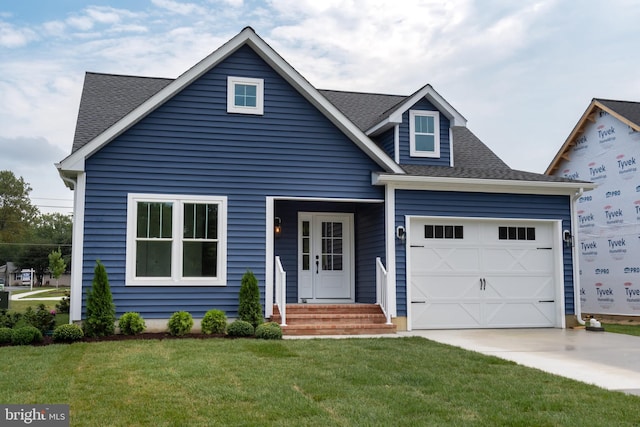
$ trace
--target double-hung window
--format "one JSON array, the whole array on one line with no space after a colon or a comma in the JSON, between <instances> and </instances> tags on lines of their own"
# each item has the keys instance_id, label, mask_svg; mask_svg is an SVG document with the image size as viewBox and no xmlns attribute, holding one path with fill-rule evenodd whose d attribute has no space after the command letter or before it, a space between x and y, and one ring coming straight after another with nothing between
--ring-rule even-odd
<instances>
[{"instance_id":1,"label":"double-hung window","mask_svg":"<svg viewBox=\"0 0 640 427\"><path fill-rule=\"evenodd\" d=\"M264 82L262 79L239 77L228 76L227 81L227 112L234 113L262 115L264 111Z\"/></svg>"},{"instance_id":2,"label":"double-hung window","mask_svg":"<svg viewBox=\"0 0 640 427\"><path fill-rule=\"evenodd\" d=\"M226 285L226 197L137 194L129 194L128 201L127 243L127 285Z\"/></svg>"},{"instance_id":3,"label":"double-hung window","mask_svg":"<svg viewBox=\"0 0 640 427\"><path fill-rule=\"evenodd\" d=\"M427 157L440 158L440 135L439 112L435 111L427 111L411 110L409 115L410 117L410 155L414 157Z\"/></svg>"}]
</instances>

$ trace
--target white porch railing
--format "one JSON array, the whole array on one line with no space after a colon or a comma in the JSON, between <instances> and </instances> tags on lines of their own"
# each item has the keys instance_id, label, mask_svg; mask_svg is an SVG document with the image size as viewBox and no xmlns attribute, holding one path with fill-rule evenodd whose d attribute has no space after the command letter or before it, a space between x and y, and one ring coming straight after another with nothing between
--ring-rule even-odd
<instances>
[{"instance_id":1,"label":"white porch railing","mask_svg":"<svg viewBox=\"0 0 640 427\"><path fill-rule=\"evenodd\" d=\"M389 307L389 294L387 278L387 272L382 262L380 257L376 257L376 302L381 308L386 318L386 324L392 324L390 312Z\"/></svg>"},{"instance_id":2,"label":"white porch railing","mask_svg":"<svg viewBox=\"0 0 640 427\"><path fill-rule=\"evenodd\" d=\"M283 268L281 262L280 257L276 255L275 260L276 267L275 278L275 296L276 304L280 313L281 319L280 326L287 326L286 323L286 273Z\"/></svg>"}]
</instances>

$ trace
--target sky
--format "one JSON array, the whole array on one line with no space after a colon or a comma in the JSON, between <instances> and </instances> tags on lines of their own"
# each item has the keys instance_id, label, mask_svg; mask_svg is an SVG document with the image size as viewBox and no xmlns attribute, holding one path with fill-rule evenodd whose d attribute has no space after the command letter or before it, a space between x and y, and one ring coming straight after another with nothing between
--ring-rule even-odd
<instances>
[{"instance_id":1,"label":"sky","mask_svg":"<svg viewBox=\"0 0 640 427\"><path fill-rule=\"evenodd\" d=\"M407 95L428 83L468 120L468 127L512 168L543 173L593 98L640 101L640 2L633 0L552 0L530 1L494 0L274 0L268 1L246 0L0 0L0 170L10 170L30 184L32 201L43 212L71 213L73 194L61 181L53 164L70 154L85 71L176 78L249 25L316 88Z\"/></svg>"}]
</instances>

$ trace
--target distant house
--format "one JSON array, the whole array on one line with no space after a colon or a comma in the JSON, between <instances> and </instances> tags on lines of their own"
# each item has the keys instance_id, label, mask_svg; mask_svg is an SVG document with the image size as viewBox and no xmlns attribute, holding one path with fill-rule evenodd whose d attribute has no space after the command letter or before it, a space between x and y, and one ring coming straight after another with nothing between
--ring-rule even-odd
<instances>
[{"instance_id":1,"label":"distant house","mask_svg":"<svg viewBox=\"0 0 640 427\"><path fill-rule=\"evenodd\" d=\"M547 175L594 181L598 189L579 197L577 211L579 224L576 245L580 252L581 300L584 312L605 314L640 315L640 172L640 102L593 99L567 139L556 155L546 171Z\"/></svg>"},{"instance_id":2,"label":"distant house","mask_svg":"<svg viewBox=\"0 0 640 427\"><path fill-rule=\"evenodd\" d=\"M5 264L0 266L0 278L5 286L9 286L20 280L19 273L20 275L20 271L13 262L8 262Z\"/></svg>"},{"instance_id":3,"label":"distant house","mask_svg":"<svg viewBox=\"0 0 640 427\"><path fill-rule=\"evenodd\" d=\"M174 80L86 73L72 153L57 165L61 177L75 192L71 320L81 321L96 259L106 265L118 314L137 310L147 319L166 319L176 310L187 310L198 318L211 308L223 309L230 318L237 316L240 279L249 268L259 280L265 318L294 304L378 304L399 328L451 328L562 327L575 320L572 252L562 242L563 230L572 230L572 197L594 185L565 178L512 170L467 128L467 120L429 84L406 96L317 90L249 27Z\"/></svg>"}]
</instances>

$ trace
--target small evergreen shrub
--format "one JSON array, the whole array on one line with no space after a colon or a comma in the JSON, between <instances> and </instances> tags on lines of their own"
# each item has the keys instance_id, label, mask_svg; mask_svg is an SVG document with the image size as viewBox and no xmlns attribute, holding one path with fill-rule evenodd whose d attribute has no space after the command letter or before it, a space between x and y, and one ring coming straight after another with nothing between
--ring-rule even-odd
<instances>
[{"instance_id":1,"label":"small evergreen shrub","mask_svg":"<svg viewBox=\"0 0 640 427\"><path fill-rule=\"evenodd\" d=\"M64 343L70 343L75 342L81 340L84 336L83 330L79 325L73 324L64 324L57 327L54 331L52 337L53 341L57 343L63 342Z\"/></svg>"},{"instance_id":2,"label":"small evergreen shrub","mask_svg":"<svg viewBox=\"0 0 640 427\"><path fill-rule=\"evenodd\" d=\"M11 343L12 339L12 329L10 328L4 327L0 327L0 344L4 344Z\"/></svg>"},{"instance_id":3,"label":"small evergreen shrub","mask_svg":"<svg viewBox=\"0 0 640 427\"><path fill-rule=\"evenodd\" d=\"M261 324L264 320L262 312L262 307L260 303L260 294L258 285L258 281L254 274L248 269L241 279L241 287L239 293L239 304L238 313L239 319L251 323L254 328Z\"/></svg>"},{"instance_id":4,"label":"small evergreen shrub","mask_svg":"<svg viewBox=\"0 0 640 427\"><path fill-rule=\"evenodd\" d=\"M232 337L250 337L254 335L254 327L248 322L241 320L236 320L230 324L227 328L227 334Z\"/></svg>"},{"instance_id":5,"label":"small evergreen shrub","mask_svg":"<svg viewBox=\"0 0 640 427\"><path fill-rule=\"evenodd\" d=\"M89 291L87 297L86 319L83 325L85 334L90 337L96 337L113 335L115 330L115 307L110 289L107 272L104 266L100 261L96 261L96 266L94 272L94 277L92 287Z\"/></svg>"},{"instance_id":6,"label":"small evergreen shrub","mask_svg":"<svg viewBox=\"0 0 640 427\"><path fill-rule=\"evenodd\" d=\"M146 324L144 320L140 314L136 312L128 312L123 314L120 318L118 322L118 326L121 332L126 335L136 335L143 332L146 328Z\"/></svg>"},{"instance_id":7,"label":"small evergreen shrub","mask_svg":"<svg viewBox=\"0 0 640 427\"><path fill-rule=\"evenodd\" d=\"M182 336L190 332L194 324L193 319L191 314L185 311L179 311L174 313L169 320L168 324L168 328L171 335L178 336Z\"/></svg>"},{"instance_id":8,"label":"small evergreen shrub","mask_svg":"<svg viewBox=\"0 0 640 427\"><path fill-rule=\"evenodd\" d=\"M5 309L0 309L0 327L12 328L22 319L22 314L16 312L10 313Z\"/></svg>"},{"instance_id":9,"label":"small evergreen shrub","mask_svg":"<svg viewBox=\"0 0 640 427\"><path fill-rule=\"evenodd\" d=\"M56 311L59 313L69 313L70 311L70 295L68 291L66 291L64 296L56 306Z\"/></svg>"},{"instance_id":10,"label":"small evergreen shrub","mask_svg":"<svg viewBox=\"0 0 640 427\"><path fill-rule=\"evenodd\" d=\"M37 310L33 310L29 305L23 314L23 318L27 325L33 326L40 330L43 333L54 329L55 325L55 311L51 311L42 303L38 305Z\"/></svg>"},{"instance_id":11,"label":"small evergreen shrub","mask_svg":"<svg viewBox=\"0 0 640 427\"><path fill-rule=\"evenodd\" d=\"M205 334L225 334L227 327L227 319L225 314L222 310L213 309L206 312L202 320L201 325L202 332Z\"/></svg>"},{"instance_id":12,"label":"small evergreen shrub","mask_svg":"<svg viewBox=\"0 0 640 427\"><path fill-rule=\"evenodd\" d=\"M272 339L282 339L282 330L279 324L275 322L268 322L260 325L256 328L255 333L256 338L271 340Z\"/></svg>"},{"instance_id":13,"label":"small evergreen shrub","mask_svg":"<svg viewBox=\"0 0 640 427\"><path fill-rule=\"evenodd\" d=\"M17 328L13 329L12 334L12 339L11 341L13 345L27 345L35 343L42 342L43 338L42 332L37 328L33 326L24 326Z\"/></svg>"}]
</instances>

